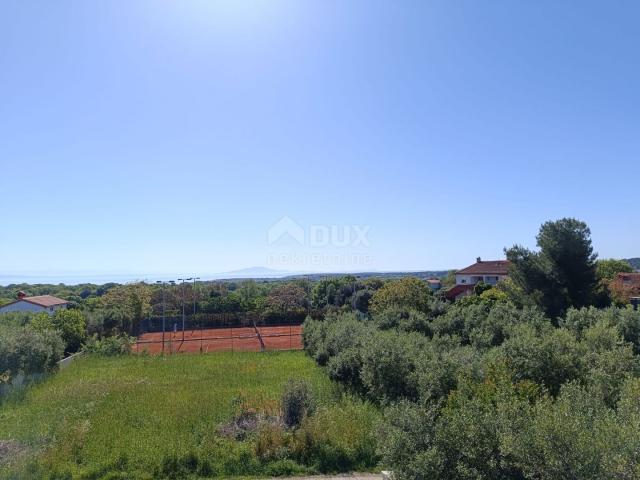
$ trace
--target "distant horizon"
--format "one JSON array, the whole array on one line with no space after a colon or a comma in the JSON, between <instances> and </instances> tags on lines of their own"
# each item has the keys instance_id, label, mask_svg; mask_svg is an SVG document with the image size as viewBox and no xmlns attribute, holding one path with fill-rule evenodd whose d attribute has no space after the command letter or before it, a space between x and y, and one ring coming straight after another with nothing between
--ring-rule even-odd
<instances>
[{"instance_id":1,"label":"distant horizon","mask_svg":"<svg viewBox=\"0 0 640 480\"><path fill-rule=\"evenodd\" d=\"M121 274L117 273L91 274L74 274L70 273L45 275L41 274L16 275L8 274L0 274L0 286L25 283L30 284L57 284L74 285L86 283L98 284L111 283L127 283L139 281L155 282L161 280L173 280L177 281L184 276L195 275L199 281L266 279L273 279L309 275L334 275L412 273L431 272L444 272L451 269L384 270L386 271L372 270L344 271L290 271L271 269L264 267L250 267L248 268L225 272L186 274L161 274ZM264 269L262 274L250 272L256 269ZM11 280L25 280L23 282Z\"/></svg>"},{"instance_id":2,"label":"distant horizon","mask_svg":"<svg viewBox=\"0 0 640 480\"><path fill-rule=\"evenodd\" d=\"M290 277L304 276L366 274L374 274L386 275L390 274L436 272L442 273L463 268L473 263L449 268L394 269L386 270L380 270L322 271L302 271L274 269L262 266L249 267L225 272L201 273L194 272L188 273L101 273L73 272L42 274L0 274L0 286L7 286L13 284L56 284L75 285L87 283L95 284L116 283L127 283L141 281L152 283L158 281L177 280L184 277L189 278L197 277L199 281L280 279ZM621 258L621 260L635 259L639 257ZM492 258L484 258L481 260L497 260ZM603 259L612 257L600 257Z\"/></svg>"}]
</instances>

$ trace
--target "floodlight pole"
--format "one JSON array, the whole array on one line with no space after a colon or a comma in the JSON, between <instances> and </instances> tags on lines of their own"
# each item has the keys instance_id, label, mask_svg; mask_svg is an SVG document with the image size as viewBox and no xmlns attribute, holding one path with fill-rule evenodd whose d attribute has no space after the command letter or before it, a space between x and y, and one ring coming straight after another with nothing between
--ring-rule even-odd
<instances>
[{"instance_id":1,"label":"floodlight pole","mask_svg":"<svg viewBox=\"0 0 640 480\"><path fill-rule=\"evenodd\" d=\"M195 317L196 311L196 282L201 278L199 277L194 277L192 278L193 282L193 313Z\"/></svg>"},{"instance_id":2,"label":"floodlight pole","mask_svg":"<svg viewBox=\"0 0 640 480\"><path fill-rule=\"evenodd\" d=\"M181 281L182 287L181 286L182 293L181 297L182 309L182 340L184 343L184 336L185 316L184 293L184 285L185 279L181 278L178 278L178 281Z\"/></svg>"},{"instance_id":3,"label":"floodlight pole","mask_svg":"<svg viewBox=\"0 0 640 480\"><path fill-rule=\"evenodd\" d=\"M192 277L193 283L192 291L193 299L193 319L195 322L196 308L196 282L201 278L199 277L194 277L196 276ZM203 342L203 333L202 324L200 324L201 336L200 354L201 352L202 354Z\"/></svg>"},{"instance_id":4,"label":"floodlight pole","mask_svg":"<svg viewBox=\"0 0 640 480\"><path fill-rule=\"evenodd\" d=\"M184 344L185 336L185 290L184 285L186 281L189 281L193 279L191 278L183 278L177 280L182 282L182 293L181 297L182 303L182 341Z\"/></svg>"},{"instance_id":5,"label":"floodlight pole","mask_svg":"<svg viewBox=\"0 0 640 480\"><path fill-rule=\"evenodd\" d=\"M162 297L162 353L164 353L165 341L165 282L163 281L157 281L156 284L160 284L161 285Z\"/></svg>"}]
</instances>

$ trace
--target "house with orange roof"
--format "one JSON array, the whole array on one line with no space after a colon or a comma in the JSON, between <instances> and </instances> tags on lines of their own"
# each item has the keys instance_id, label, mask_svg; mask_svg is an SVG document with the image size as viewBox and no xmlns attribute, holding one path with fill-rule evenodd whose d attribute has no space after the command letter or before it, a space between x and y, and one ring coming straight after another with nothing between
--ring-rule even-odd
<instances>
[{"instance_id":1,"label":"house with orange roof","mask_svg":"<svg viewBox=\"0 0 640 480\"><path fill-rule=\"evenodd\" d=\"M609 287L613 296L618 302L625 303L632 298L640 296L640 272L626 273L618 273L616 277L610 282Z\"/></svg>"},{"instance_id":2,"label":"house with orange roof","mask_svg":"<svg viewBox=\"0 0 640 480\"><path fill-rule=\"evenodd\" d=\"M455 300L472 294L476 284L483 282L489 285L495 285L499 282L508 278L510 262L507 260L495 260L485 261L478 257L475 263L456 272L456 284L445 293L445 297L450 300Z\"/></svg>"},{"instance_id":3,"label":"house with orange roof","mask_svg":"<svg viewBox=\"0 0 640 480\"><path fill-rule=\"evenodd\" d=\"M0 306L0 314L14 312L35 312L33 313L45 312L52 316L57 310L67 308L70 302L51 295L44 295L27 297L25 293L21 291L17 294L17 299L11 303Z\"/></svg>"}]
</instances>

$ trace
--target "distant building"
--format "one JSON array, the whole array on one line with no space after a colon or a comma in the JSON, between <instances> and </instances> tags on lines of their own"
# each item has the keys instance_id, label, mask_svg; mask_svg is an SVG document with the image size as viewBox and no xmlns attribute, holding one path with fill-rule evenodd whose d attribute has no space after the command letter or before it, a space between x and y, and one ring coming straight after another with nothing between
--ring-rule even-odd
<instances>
[{"instance_id":1,"label":"distant building","mask_svg":"<svg viewBox=\"0 0 640 480\"><path fill-rule=\"evenodd\" d=\"M510 264L509 260L496 260L484 261L478 256L476 263L456 272L456 285L446 292L445 297L450 300L454 300L472 294L475 286L478 283L483 282L489 285L495 285L499 282L508 278L508 272Z\"/></svg>"},{"instance_id":2,"label":"distant building","mask_svg":"<svg viewBox=\"0 0 640 480\"><path fill-rule=\"evenodd\" d=\"M0 314L12 312L33 312L37 313L42 312L46 312L52 316L57 310L67 308L70 302L50 295L45 295L29 297L28 298L24 292L19 292L15 301L0 307Z\"/></svg>"},{"instance_id":3,"label":"distant building","mask_svg":"<svg viewBox=\"0 0 640 480\"><path fill-rule=\"evenodd\" d=\"M436 278L431 278L426 280L427 284L430 288L432 291L436 291L440 290L442 286L441 281L440 279Z\"/></svg>"},{"instance_id":4,"label":"distant building","mask_svg":"<svg viewBox=\"0 0 640 480\"><path fill-rule=\"evenodd\" d=\"M612 292L614 297L621 301L625 302L631 298L640 296L640 272L636 272L632 273L618 273L609 286Z\"/></svg>"}]
</instances>

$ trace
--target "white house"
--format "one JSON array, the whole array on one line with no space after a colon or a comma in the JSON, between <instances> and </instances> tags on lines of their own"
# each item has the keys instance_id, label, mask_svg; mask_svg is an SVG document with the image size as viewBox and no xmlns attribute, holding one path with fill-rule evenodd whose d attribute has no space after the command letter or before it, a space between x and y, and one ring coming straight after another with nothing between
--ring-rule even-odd
<instances>
[{"instance_id":1,"label":"white house","mask_svg":"<svg viewBox=\"0 0 640 480\"><path fill-rule=\"evenodd\" d=\"M484 261L478 256L476 263L456 272L456 285L446 292L446 297L451 300L472 294L475 285L481 281L489 285L494 285L503 280L508 279L508 272L510 264L509 260L498 260Z\"/></svg>"},{"instance_id":2,"label":"white house","mask_svg":"<svg viewBox=\"0 0 640 480\"><path fill-rule=\"evenodd\" d=\"M67 307L70 302L50 295L45 295L29 297L28 298L24 292L18 292L18 299L11 303L1 306L0 307L0 314L12 312L46 312L52 315L58 310L67 308Z\"/></svg>"},{"instance_id":3,"label":"white house","mask_svg":"<svg viewBox=\"0 0 640 480\"><path fill-rule=\"evenodd\" d=\"M499 260L483 261L479 256L476 263L456 272L456 284L463 284L474 285L481 282L491 285L495 285L500 281L508 278L508 271L510 263L508 260Z\"/></svg>"}]
</instances>

